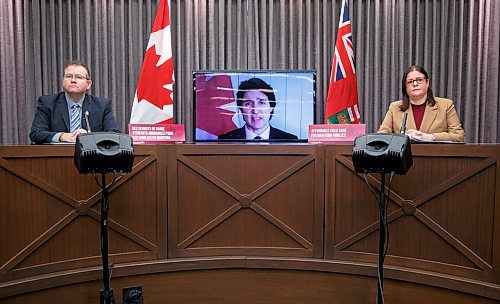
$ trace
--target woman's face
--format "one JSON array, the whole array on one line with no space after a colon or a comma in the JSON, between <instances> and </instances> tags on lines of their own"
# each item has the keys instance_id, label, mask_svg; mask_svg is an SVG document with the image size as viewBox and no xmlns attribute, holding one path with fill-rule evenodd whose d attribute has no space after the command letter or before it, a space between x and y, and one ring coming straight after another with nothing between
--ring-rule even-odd
<instances>
[{"instance_id":1,"label":"woman's face","mask_svg":"<svg viewBox=\"0 0 500 304\"><path fill-rule=\"evenodd\" d=\"M412 71L407 75L406 82L406 89L407 93L411 100L417 100L421 99L426 96L429 86L429 80L425 76L425 75L417 71Z\"/></svg>"},{"instance_id":2,"label":"woman's face","mask_svg":"<svg viewBox=\"0 0 500 304\"><path fill-rule=\"evenodd\" d=\"M250 130L257 134L259 134L267 128L271 116L272 108L269 101L267 96L263 93L257 90L253 90L245 92L241 110L243 115L243 118Z\"/></svg>"}]
</instances>

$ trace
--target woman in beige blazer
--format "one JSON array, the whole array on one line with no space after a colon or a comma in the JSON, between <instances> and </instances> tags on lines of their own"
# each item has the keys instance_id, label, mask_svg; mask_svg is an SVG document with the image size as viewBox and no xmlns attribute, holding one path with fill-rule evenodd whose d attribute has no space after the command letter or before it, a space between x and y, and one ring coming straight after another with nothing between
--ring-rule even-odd
<instances>
[{"instance_id":1,"label":"woman in beige blazer","mask_svg":"<svg viewBox=\"0 0 500 304\"><path fill-rule=\"evenodd\" d=\"M406 124L406 134L411 137L431 141L435 140L460 142L464 142L464 131L462 128L452 100L433 96L433 93L429 86L430 82L428 74L423 67L417 66L410 66L403 76L402 81L402 89L403 99L391 103L388 111L378 131L382 133L399 133L402 128L404 112L408 113Z\"/></svg>"}]
</instances>

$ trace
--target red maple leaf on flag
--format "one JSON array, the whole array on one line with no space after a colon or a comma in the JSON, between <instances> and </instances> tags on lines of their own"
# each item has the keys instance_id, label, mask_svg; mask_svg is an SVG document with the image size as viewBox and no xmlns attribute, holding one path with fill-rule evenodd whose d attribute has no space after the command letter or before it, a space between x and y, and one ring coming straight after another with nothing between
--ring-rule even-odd
<instances>
[{"instance_id":1,"label":"red maple leaf on flag","mask_svg":"<svg viewBox=\"0 0 500 304\"><path fill-rule=\"evenodd\" d=\"M137 89L137 96L138 102L143 102L146 100L160 109L163 109L164 104L172 104L173 102L171 96L172 90L165 87L166 84L173 83L172 75L173 66L172 59L167 60L166 62L157 67L156 65L159 60L160 56L156 54L156 49L154 45L146 51L139 83Z\"/></svg>"}]
</instances>

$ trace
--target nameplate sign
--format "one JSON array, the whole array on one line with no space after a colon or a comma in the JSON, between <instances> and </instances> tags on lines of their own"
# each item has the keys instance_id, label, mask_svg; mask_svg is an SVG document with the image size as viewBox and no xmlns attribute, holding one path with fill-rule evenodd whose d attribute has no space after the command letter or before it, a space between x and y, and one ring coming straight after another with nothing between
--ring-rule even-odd
<instances>
[{"instance_id":1,"label":"nameplate sign","mask_svg":"<svg viewBox=\"0 0 500 304\"><path fill-rule=\"evenodd\" d=\"M366 130L366 124L321 124L319 125L310 125L309 128L308 139L308 143L315 144L321 144L323 143L328 144L332 144L336 143L341 144L353 143L357 136L365 134Z\"/></svg>"},{"instance_id":2,"label":"nameplate sign","mask_svg":"<svg viewBox=\"0 0 500 304\"><path fill-rule=\"evenodd\" d=\"M177 143L181 143L185 142L185 130L184 125L180 124L129 124L129 135L132 137L134 144L160 144Z\"/></svg>"}]
</instances>

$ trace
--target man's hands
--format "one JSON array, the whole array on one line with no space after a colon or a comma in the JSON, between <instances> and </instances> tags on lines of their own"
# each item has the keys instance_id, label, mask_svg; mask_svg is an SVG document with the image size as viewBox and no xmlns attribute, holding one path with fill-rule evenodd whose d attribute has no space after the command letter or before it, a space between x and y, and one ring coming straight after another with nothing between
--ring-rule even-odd
<instances>
[{"instance_id":1,"label":"man's hands","mask_svg":"<svg viewBox=\"0 0 500 304\"><path fill-rule=\"evenodd\" d=\"M81 128L71 133L62 133L59 139L60 142L76 142L76 138L78 134L86 133L88 132L84 129L81 129Z\"/></svg>"}]
</instances>

